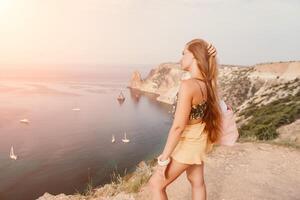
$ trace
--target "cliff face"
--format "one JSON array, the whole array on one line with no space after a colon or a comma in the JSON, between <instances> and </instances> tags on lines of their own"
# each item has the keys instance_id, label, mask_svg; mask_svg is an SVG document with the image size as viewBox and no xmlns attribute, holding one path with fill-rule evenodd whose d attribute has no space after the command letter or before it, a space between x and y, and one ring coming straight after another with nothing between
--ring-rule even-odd
<instances>
[{"instance_id":1,"label":"cliff face","mask_svg":"<svg viewBox=\"0 0 300 200\"><path fill-rule=\"evenodd\" d=\"M286 85L291 84L298 76L300 79L300 62L294 61L296 62L284 62L261 64L250 66L220 65L219 70L219 84L222 96L225 101L237 110L242 110L250 99L255 98L259 95L263 95L266 90L270 90L279 85ZM147 92L155 93L161 95L156 99L159 101L171 104L174 102L174 97L179 88L180 80L191 77L189 73L181 70L179 63L163 63L152 69L145 79L143 81L138 72L134 72L130 82L129 87L138 89ZM272 99L280 98L278 97Z\"/></svg>"},{"instance_id":2,"label":"cliff face","mask_svg":"<svg viewBox=\"0 0 300 200\"><path fill-rule=\"evenodd\" d=\"M131 79L129 85L130 88L135 88L140 89L142 84L143 84L143 81L139 72L138 71L134 71L131 77Z\"/></svg>"},{"instance_id":3,"label":"cliff face","mask_svg":"<svg viewBox=\"0 0 300 200\"><path fill-rule=\"evenodd\" d=\"M289 80L295 79L295 78L299 77L300 71L300 62L291 61L289 62L284 62L270 63L266 63L258 64L254 66L255 70L261 75L259 76L264 76L265 79L270 79L279 78Z\"/></svg>"},{"instance_id":4,"label":"cliff face","mask_svg":"<svg viewBox=\"0 0 300 200\"><path fill-rule=\"evenodd\" d=\"M299 128L299 123L289 126L291 134L284 134L288 136L282 137L283 133L281 127L294 122L300 118L300 62L280 62L274 63L261 64L249 67L236 69L230 68L226 68L222 69L219 77L220 85L223 91L223 96L225 101L233 106L236 113L236 118L242 140L273 140L278 142L282 142L298 146L300 145L300 138L299 134L294 134Z\"/></svg>"},{"instance_id":5,"label":"cliff face","mask_svg":"<svg viewBox=\"0 0 300 200\"><path fill-rule=\"evenodd\" d=\"M171 104L179 88L180 80L185 78L189 74L180 69L180 65L177 63L162 63L155 68L154 67L143 81L139 75L139 72L134 72L130 81L128 87L138 89L142 91L154 93L161 95L156 99L159 101Z\"/></svg>"},{"instance_id":6,"label":"cliff face","mask_svg":"<svg viewBox=\"0 0 300 200\"><path fill-rule=\"evenodd\" d=\"M219 65L219 75L218 80L222 99L233 108L236 114L237 123L243 137L265 140L273 139L277 138L279 132L277 130L280 126L288 124L293 122L300 117L300 62L283 62L259 64L252 66ZM174 98L179 88L180 80L191 77L189 73L181 70L178 63L163 63L151 71L145 80L140 84L138 89L148 92L159 94L158 101L164 102L170 104L174 103Z\"/></svg>"}]
</instances>

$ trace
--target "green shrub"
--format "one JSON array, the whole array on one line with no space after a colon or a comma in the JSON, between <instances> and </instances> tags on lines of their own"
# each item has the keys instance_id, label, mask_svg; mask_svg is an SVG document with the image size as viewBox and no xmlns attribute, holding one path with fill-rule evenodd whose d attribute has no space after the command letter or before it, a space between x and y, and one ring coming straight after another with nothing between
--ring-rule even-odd
<instances>
[{"instance_id":1,"label":"green shrub","mask_svg":"<svg viewBox=\"0 0 300 200\"><path fill-rule=\"evenodd\" d=\"M279 134L275 131L280 126L294 122L296 119L300 118L300 96L298 92L296 96L288 96L284 98L274 101L266 105L258 107L254 106L251 106L247 109L241 112L240 115L244 115L247 118L252 116L247 123L241 126L239 130L241 137L251 137L255 136L259 140L270 140L276 138Z\"/></svg>"}]
</instances>

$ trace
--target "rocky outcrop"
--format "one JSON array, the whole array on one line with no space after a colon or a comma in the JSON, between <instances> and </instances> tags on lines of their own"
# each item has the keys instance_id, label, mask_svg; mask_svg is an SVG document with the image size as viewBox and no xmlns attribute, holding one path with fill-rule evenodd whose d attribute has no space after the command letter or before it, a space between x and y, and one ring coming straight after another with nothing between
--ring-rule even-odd
<instances>
[{"instance_id":1,"label":"rocky outcrop","mask_svg":"<svg viewBox=\"0 0 300 200\"><path fill-rule=\"evenodd\" d=\"M142 80L141 75L138 71L134 71L131 77L129 85L130 88L135 88L140 89L142 84L143 84L143 78Z\"/></svg>"},{"instance_id":2,"label":"rocky outcrop","mask_svg":"<svg viewBox=\"0 0 300 200\"><path fill-rule=\"evenodd\" d=\"M174 103L174 98L179 88L180 80L189 76L186 72L180 69L179 63L162 63L155 68L150 71L146 78L142 82L140 77L136 74L140 74L138 72L134 72L130 81L128 87L138 89L142 91L159 94L158 101L163 102L170 104Z\"/></svg>"},{"instance_id":3,"label":"rocky outcrop","mask_svg":"<svg viewBox=\"0 0 300 200\"><path fill-rule=\"evenodd\" d=\"M253 74L254 76L256 75L264 78L265 79L282 79L291 80L296 78L299 77L300 73L300 61L292 61L288 62L284 62L268 63L264 63L255 65L254 67L257 73Z\"/></svg>"},{"instance_id":4,"label":"rocky outcrop","mask_svg":"<svg viewBox=\"0 0 300 200\"><path fill-rule=\"evenodd\" d=\"M267 140L277 138L278 134L277 128L283 125L289 124L299 118L300 114L299 103L300 105L300 62L287 62L267 63L250 66L224 65L219 65L219 75L218 79L221 98L232 107L236 114L236 118L243 137L252 138L260 140ZM174 104L174 98L179 88L180 80L191 77L189 73L180 69L179 63L163 63L152 70L140 86L139 90L159 94L156 100L170 104ZM267 114L271 109L272 113Z\"/></svg>"},{"instance_id":5,"label":"rocky outcrop","mask_svg":"<svg viewBox=\"0 0 300 200\"><path fill-rule=\"evenodd\" d=\"M252 66L226 65L220 65L219 70L219 82L222 98L237 111L243 109L255 98L260 99L256 96L267 96L264 92L270 90L276 86L284 84L288 84L300 76L300 62L297 61L293 62L283 62L259 64ZM174 98L179 88L180 80L191 77L189 73L181 69L179 63L162 63L150 71L146 78L143 80L140 76L139 72L134 72L130 81L129 87L138 89L142 91L158 94L157 100L163 102L170 104L174 103ZM297 86L292 86L291 88L297 89ZM279 97L272 97L273 100Z\"/></svg>"}]
</instances>

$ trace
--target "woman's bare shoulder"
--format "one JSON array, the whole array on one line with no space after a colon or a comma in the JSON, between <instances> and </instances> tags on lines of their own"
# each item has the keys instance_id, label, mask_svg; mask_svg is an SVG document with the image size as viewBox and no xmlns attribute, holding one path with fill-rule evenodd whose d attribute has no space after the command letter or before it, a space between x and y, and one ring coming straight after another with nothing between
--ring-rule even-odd
<instances>
[{"instance_id":1,"label":"woman's bare shoulder","mask_svg":"<svg viewBox=\"0 0 300 200\"><path fill-rule=\"evenodd\" d=\"M191 79L186 79L181 81L181 84L184 88L185 89L189 91L190 92L194 92L199 90L196 90L200 87L199 86L198 84L195 84L197 80L190 78ZM203 84L203 88L204 87L207 85Z\"/></svg>"},{"instance_id":2,"label":"woman's bare shoulder","mask_svg":"<svg viewBox=\"0 0 300 200\"><path fill-rule=\"evenodd\" d=\"M184 94L192 94L194 89L193 86L193 80L189 79L184 79L186 80L181 80L181 81L180 85L179 90L178 92Z\"/></svg>"}]
</instances>

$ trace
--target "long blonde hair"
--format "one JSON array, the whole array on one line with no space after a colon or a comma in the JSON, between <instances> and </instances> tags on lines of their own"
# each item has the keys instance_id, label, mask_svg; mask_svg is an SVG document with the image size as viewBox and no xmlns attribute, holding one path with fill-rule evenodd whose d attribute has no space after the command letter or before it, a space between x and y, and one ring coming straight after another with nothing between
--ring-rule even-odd
<instances>
[{"instance_id":1,"label":"long blonde hair","mask_svg":"<svg viewBox=\"0 0 300 200\"><path fill-rule=\"evenodd\" d=\"M214 56L210 56L207 49L208 43L202 39L194 39L187 43L187 48L194 56L197 62L197 65L199 69L201 74L205 81L207 92L207 109L203 118L206 125L204 130L208 132L208 138L212 143L216 142L219 138L221 130L221 109L219 105L220 100L218 94L217 75L218 77L218 67L216 58Z\"/></svg>"}]
</instances>

